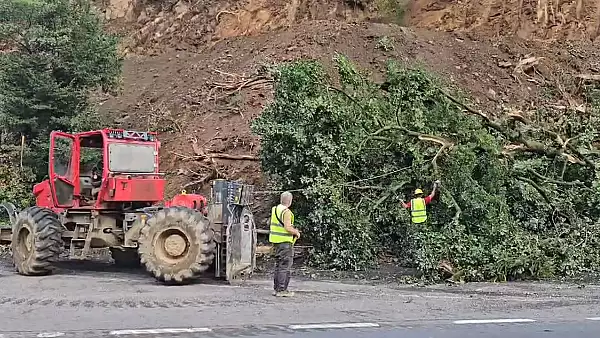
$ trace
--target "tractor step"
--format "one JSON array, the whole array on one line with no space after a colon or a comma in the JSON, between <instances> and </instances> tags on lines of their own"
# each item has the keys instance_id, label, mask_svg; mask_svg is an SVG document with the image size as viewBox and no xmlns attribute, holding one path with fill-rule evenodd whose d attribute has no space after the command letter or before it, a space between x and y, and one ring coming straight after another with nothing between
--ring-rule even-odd
<instances>
[{"instance_id":1,"label":"tractor step","mask_svg":"<svg viewBox=\"0 0 600 338\"><path fill-rule=\"evenodd\" d=\"M69 250L69 259L86 259L90 248L85 249L89 246L89 230L91 227L91 223L76 223L75 228L73 232L73 238L71 238ZM76 254L76 249L81 249L80 254ZM85 235L84 238L80 238L81 235Z\"/></svg>"}]
</instances>

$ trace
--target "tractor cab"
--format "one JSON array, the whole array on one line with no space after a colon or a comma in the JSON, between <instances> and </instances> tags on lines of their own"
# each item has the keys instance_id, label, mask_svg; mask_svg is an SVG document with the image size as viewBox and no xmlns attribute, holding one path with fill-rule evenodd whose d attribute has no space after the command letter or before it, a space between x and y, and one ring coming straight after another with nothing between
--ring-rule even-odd
<instances>
[{"instance_id":1,"label":"tractor cab","mask_svg":"<svg viewBox=\"0 0 600 338\"><path fill-rule=\"evenodd\" d=\"M38 205L57 210L70 208L120 209L124 203L130 207L145 207L164 200L164 189L166 183L158 169L158 152L160 145L155 133L130 131L119 129L103 129L103 130L72 134L57 132L51 132L49 156L49 179L35 186L34 191Z\"/></svg>"}]
</instances>

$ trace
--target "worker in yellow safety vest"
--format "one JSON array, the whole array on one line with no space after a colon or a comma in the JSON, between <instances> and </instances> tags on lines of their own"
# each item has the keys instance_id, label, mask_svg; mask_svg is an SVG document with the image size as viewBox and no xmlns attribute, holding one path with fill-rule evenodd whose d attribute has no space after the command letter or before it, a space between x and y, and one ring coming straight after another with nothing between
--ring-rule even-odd
<instances>
[{"instance_id":1,"label":"worker in yellow safety vest","mask_svg":"<svg viewBox=\"0 0 600 338\"><path fill-rule=\"evenodd\" d=\"M289 208L292 203L292 194L289 192L283 192L280 197L280 204L272 208L270 223L270 228L269 241L273 243L275 254L274 291L274 295L280 297L290 297L294 295L293 292L288 291L288 287L291 275L291 269L293 262L293 245L300 236L300 232L293 226L294 222L294 216L292 212Z\"/></svg>"},{"instance_id":2,"label":"worker in yellow safety vest","mask_svg":"<svg viewBox=\"0 0 600 338\"><path fill-rule=\"evenodd\" d=\"M407 203L401 200L401 205L405 208L410 209L412 223L418 224L423 223L427 220L427 216L426 207L431 201L435 195L439 185L441 181L436 180L433 187L432 192L427 196L423 198L423 192L419 187L414 191L414 195L412 199Z\"/></svg>"}]
</instances>

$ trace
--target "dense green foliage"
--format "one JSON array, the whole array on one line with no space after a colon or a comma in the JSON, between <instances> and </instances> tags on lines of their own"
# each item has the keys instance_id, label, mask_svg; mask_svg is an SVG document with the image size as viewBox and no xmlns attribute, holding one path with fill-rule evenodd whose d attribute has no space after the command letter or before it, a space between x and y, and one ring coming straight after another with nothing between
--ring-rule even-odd
<instances>
[{"instance_id":1,"label":"dense green foliage","mask_svg":"<svg viewBox=\"0 0 600 338\"><path fill-rule=\"evenodd\" d=\"M598 108L575 114L539 111L535 121L520 121L518 116L493 118L470 109L425 71L407 69L393 62L389 64L383 83L376 83L363 74L346 57L335 57L340 85L336 85L318 62L301 61L281 66L276 73L275 100L254 123L253 129L261 138L261 158L264 171L273 177L282 189L302 189L294 204L304 238L314 245L316 262L333 268L358 269L373 266L379 253L393 254L406 264L416 266L429 277L439 277L440 264L452 267L453 278L469 280L525 278L572 274L600 267L599 183L593 141L600 125ZM428 209L429 219L425 225L411 225L408 212L399 205L400 199L409 199L416 186L428 191L436 178L442 181L440 193Z\"/></svg>"},{"instance_id":2,"label":"dense green foliage","mask_svg":"<svg viewBox=\"0 0 600 338\"><path fill-rule=\"evenodd\" d=\"M121 60L117 52L117 38L104 32L100 19L90 6L89 0L2 0L0 4L0 47L3 51L0 55L0 126L1 130L0 199L14 200L21 205L30 202L22 195L31 196L31 185L35 179L42 179L47 173L48 136L51 130L74 131L97 127L98 120L88 100L90 92L97 89L108 90L117 86L121 70ZM24 167L20 168L20 150L15 148L20 146L22 135L26 141Z\"/></svg>"}]
</instances>

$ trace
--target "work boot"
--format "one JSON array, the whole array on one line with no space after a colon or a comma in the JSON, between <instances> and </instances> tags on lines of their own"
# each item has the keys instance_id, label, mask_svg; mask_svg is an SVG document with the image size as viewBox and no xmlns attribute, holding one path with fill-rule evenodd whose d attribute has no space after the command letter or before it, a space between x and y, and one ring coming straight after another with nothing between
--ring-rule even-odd
<instances>
[{"instance_id":1,"label":"work boot","mask_svg":"<svg viewBox=\"0 0 600 338\"><path fill-rule=\"evenodd\" d=\"M276 293L276 296L279 297L292 297L294 296L294 292L292 292L285 290L287 291L281 291Z\"/></svg>"}]
</instances>

